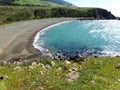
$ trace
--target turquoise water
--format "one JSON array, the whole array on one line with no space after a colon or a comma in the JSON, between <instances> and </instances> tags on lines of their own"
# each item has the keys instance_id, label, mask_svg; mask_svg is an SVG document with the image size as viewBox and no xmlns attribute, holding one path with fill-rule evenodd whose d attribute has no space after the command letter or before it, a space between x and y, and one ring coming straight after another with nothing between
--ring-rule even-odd
<instances>
[{"instance_id":1,"label":"turquoise water","mask_svg":"<svg viewBox=\"0 0 120 90\"><path fill-rule=\"evenodd\" d=\"M59 52L61 53L65 53L68 57L69 56L76 54L78 52L80 52L81 55L86 56L113 56L120 55L120 21L116 20L85 20L83 21L74 21L57 24L53 26L47 28L39 32L36 37L34 43L35 48L39 49L44 54L50 55L54 55Z\"/></svg>"}]
</instances>

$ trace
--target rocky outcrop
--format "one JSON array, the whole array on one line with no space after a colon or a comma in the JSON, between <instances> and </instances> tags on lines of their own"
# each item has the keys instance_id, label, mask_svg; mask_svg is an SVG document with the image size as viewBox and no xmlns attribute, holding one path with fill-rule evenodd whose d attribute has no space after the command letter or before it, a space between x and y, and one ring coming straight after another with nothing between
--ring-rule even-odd
<instances>
[{"instance_id":1,"label":"rocky outcrop","mask_svg":"<svg viewBox=\"0 0 120 90\"><path fill-rule=\"evenodd\" d=\"M95 9L96 14L96 18L101 19L116 19L116 17L112 14L110 14L112 13L104 9L98 8Z\"/></svg>"}]
</instances>

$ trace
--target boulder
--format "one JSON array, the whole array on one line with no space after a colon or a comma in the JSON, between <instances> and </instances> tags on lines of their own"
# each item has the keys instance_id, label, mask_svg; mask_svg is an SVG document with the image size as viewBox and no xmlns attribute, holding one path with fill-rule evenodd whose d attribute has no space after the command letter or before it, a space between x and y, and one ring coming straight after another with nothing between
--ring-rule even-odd
<instances>
[{"instance_id":1,"label":"boulder","mask_svg":"<svg viewBox=\"0 0 120 90\"><path fill-rule=\"evenodd\" d=\"M76 55L72 57L70 57L70 60L73 60L77 62L84 62L85 61L85 57L84 57L79 54Z\"/></svg>"},{"instance_id":2,"label":"boulder","mask_svg":"<svg viewBox=\"0 0 120 90\"><path fill-rule=\"evenodd\" d=\"M66 60L63 62L67 65L71 64L71 62Z\"/></svg>"},{"instance_id":3,"label":"boulder","mask_svg":"<svg viewBox=\"0 0 120 90\"><path fill-rule=\"evenodd\" d=\"M4 76L0 76L0 80L3 80L4 78Z\"/></svg>"},{"instance_id":4,"label":"boulder","mask_svg":"<svg viewBox=\"0 0 120 90\"><path fill-rule=\"evenodd\" d=\"M120 69L120 64L119 64L114 68L119 69Z\"/></svg>"},{"instance_id":5,"label":"boulder","mask_svg":"<svg viewBox=\"0 0 120 90\"><path fill-rule=\"evenodd\" d=\"M66 75L67 80L70 82L74 81L75 80L80 76L78 72L73 71L69 73Z\"/></svg>"}]
</instances>

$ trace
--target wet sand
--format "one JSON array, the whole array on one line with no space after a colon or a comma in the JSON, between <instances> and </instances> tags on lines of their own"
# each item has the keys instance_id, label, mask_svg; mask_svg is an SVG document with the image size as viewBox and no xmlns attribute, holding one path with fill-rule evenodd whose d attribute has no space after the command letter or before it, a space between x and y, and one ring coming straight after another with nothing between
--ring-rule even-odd
<instances>
[{"instance_id":1,"label":"wet sand","mask_svg":"<svg viewBox=\"0 0 120 90\"><path fill-rule=\"evenodd\" d=\"M35 36L37 33L39 31L48 26L58 23L65 21L68 21L78 19L76 18L51 18L49 19L43 19L37 20L33 20L18 22L2 26L0 26L0 61L5 61L10 60L16 58L27 57L31 55L34 55L40 53L39 51L34 48L32 44Z\"/></svg>"}]
</instances>

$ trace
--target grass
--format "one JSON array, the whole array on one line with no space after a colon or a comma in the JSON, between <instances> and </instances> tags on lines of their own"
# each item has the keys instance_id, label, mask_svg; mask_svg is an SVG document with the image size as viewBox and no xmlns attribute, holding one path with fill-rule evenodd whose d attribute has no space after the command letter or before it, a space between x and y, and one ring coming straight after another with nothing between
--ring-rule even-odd
<instances>
[{"instance_id":1,"label":"grass","mask_svg":"<svg viewBox=\"0 0 120 90\"><path fill-rule=\"evenodd\" d=\"M115 19L115 18L111 13L106 10L98 8L85 8L69 7L64 7L66 6L62 7L64 6L60 7L61 6L54 7L52 6L48 7L50 6L45 7L41 6L42 7L38 6L26 6L22 5L24 6L0 6L0 25L1 25L13 22L27 20L38 19L49 18L53 18L68 17L78 17L78 18L82 17L99 18L101 17L105 19ZM18 0L17 2L19 2Z\"/></svg>"},{"instance_id":2,"label":"grass","mask_svg":"<svg viewBox=\"0 0 120 90\"><path fill-rule=\"evenodd\" d=\"M40 6L49 7L62 7L63 5L58 4L50 2L47 2L43 0L25 0L27 1L23 0L20 0L13 2L13 4L22 5L31 5L36 6L36 5Z\"/></svg>"},{"instance_id":3,"label":"grass","mask_svg":"<svg viewBox=\"0 0 120 90\"><path fill-rule=\"evenodd\" d=\"M116 58L111 57L95 58L90 57L86 59L88 61L80 63L78 62L72 62L66 63L66 61L62 61L56 60L55 61L45 58L37 58L31 59L31 62L21 65L10 65L2 64L0 67L0 76L4 76L5 78L2 80L0 80L0 90L42 90L119 90L120 88L120 70L119 68L115 68L119 63L120 65L120 57L114 57ZM68 80L72 78L70 77L66 77L72 72L79 74L79 77L72 79L72 81L70 81Z\"/></svg>"},{"instance_id":4,"label":"grass","mask_svg":"<svg viewBox=\"0 0 120 90\"><path fill-rule=\"evenodd\" d=\"M90 10L86 8L76 9L78 8L73 9L75 8L60 7L47 7L31 6L0 6L0 25L2 25L8 23L19 21L26 20L38 19L45 18L60 17L78 17L85 16L85 13L88 17L89 16L86 12Z\"/></svg>"},{"instance_id":5,"label":"grass","mask_svg":"<svg viewBox=\"0 0 120 90\"><path fill-rule=\"evenodd\" d=\"M43 0L0 0L0 4L3 5L8 5L21 6L35 6L48 7L62 7L66 5L58 4L56 3Z\"/></svg>"}]
</instances>

